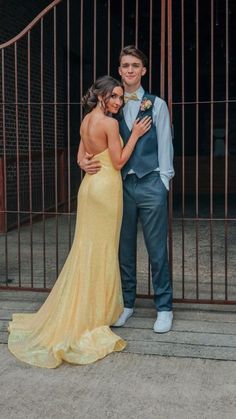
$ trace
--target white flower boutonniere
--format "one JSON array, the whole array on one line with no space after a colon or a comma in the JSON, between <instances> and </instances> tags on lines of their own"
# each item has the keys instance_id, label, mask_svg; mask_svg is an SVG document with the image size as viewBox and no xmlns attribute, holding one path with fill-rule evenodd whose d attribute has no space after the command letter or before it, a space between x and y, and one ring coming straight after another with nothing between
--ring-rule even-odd
<instances>
[{"instance_id":1,"label":"white flower boutonniere","mask_svg":"<svg viewBox=\"0 0 236 419\"><path fill-rule=\"evenodd\" d=\"M144 97L142 101L140 106L140 110L143 111L150 109L152 107L152 103L151 100L148 99Z\"/></svg>"}]
</instances>

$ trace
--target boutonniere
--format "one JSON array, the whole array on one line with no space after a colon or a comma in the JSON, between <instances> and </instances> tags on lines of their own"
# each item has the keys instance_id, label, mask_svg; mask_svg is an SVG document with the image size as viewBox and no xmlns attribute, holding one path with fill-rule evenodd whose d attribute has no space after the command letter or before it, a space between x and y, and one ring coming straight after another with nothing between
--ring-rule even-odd
<instances>
[{"instance_id":1,"label":"boutonniere","mask_svg":"<svg viewBox=\"0 0 236 419\"><path fill-rule=\"evenodd\" d=\"M152 107L152 103L151 100L148 99L144 97L142 101L140 106L140 110L143 111L150 109Z\"/></svg>"}]
</instances>

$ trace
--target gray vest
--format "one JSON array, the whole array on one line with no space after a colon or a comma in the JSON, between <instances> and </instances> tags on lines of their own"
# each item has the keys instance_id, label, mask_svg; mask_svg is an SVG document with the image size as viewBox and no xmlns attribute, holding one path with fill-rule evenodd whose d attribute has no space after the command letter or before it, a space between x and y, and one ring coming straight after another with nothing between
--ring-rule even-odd
<instances>
[{"instance_id":1,"label":"gray vest","mask_svg":"<svg viewBox=\"0 0 236 419\"><path fill-rule=\"evenodd\" d=\"M134 150L130 158L122 170L122 176L124 180L129 172L132 168L139 179L151 172L159 166L158 161L158 142L157 137L156 128L152 122L150 130L140 138L139 138ZM128 127L123 116L119 121L119 126L120 134L125 144L126 144L131 134L131 132ZM153 105L155 100L155 96L145 92L142 100L147 99L151 101L152 105L150 108L143 111L140 109L138 113L137 117L142 118L145 116L150 115L152 118L152 113Z\"/></svg>"}]
</instances>

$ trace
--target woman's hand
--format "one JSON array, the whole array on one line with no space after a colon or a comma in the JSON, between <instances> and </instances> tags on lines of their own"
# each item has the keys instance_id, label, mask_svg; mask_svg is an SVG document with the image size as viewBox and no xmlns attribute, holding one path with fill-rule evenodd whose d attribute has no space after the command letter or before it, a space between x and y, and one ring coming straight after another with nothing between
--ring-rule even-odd
<instances>
[{"instance_id":1,"label":"woman's hand","mask_svg":"<svg viewBox=\"0 0 236 419\"><path fill-rule=\"evenodd\" d=\"M138 138L145 134L150 128L151 127L152 119L150 116L145 116L144 118L140 119L141 118L136 119L133 125L132 132L133 134L137 135Z\"/></svg>"}]
</instances>

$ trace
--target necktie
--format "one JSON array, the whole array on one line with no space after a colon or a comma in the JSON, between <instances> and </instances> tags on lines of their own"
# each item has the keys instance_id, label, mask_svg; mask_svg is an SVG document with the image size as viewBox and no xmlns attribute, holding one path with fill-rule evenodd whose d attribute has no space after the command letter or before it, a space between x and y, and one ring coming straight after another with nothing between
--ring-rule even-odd
<instances>
[{"instance_id":1,"label":"necktie","mask_svg":"<svg viewBox=\"0 0 236 419\"><path fill-rule=\"evenodd\" d=\"M124 100L125 104L130 100L138 101L139 99L136 93L135 92L129 95L125 95L127 94L124 95Z\"/></svg>"}]
</instances>

